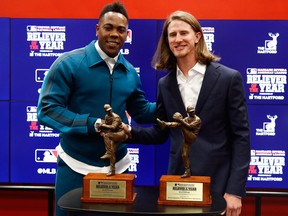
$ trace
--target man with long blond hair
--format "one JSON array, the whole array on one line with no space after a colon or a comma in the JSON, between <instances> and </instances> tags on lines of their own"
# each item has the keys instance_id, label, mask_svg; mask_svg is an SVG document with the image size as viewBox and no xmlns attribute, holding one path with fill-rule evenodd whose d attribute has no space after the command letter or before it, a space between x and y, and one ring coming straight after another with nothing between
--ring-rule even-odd
<instances>
[{"instance_id":1,"label":"man with long blond hair","mask_svg":"<svg viewBox=\"0 0 288 216\"><path fill-rule=\"evenodd\" d=\"M227 67L217 62L221 59L207 49L200 24L194 16L184 11L175 11L168 18L164 24L160 40L152 62L154 67L158 70L165 70L169 73L159 80L157 98L157 118L168 122L173 121L173 113L178 112L184 117L186 113L185 107L191 106L195 107L195 113L201 120L201 129L189 152L191 172L196 176L211 176L211 191L216 192L223 195L227 203L226 216L240 216L242 206L241 197L245 196L245 189L250 159L250 132L245 94L241 74L236 70ZM175 175L181 175L185 170L181 156L181 145L183 138L180 128L169 128L162 130L156 123L152 128L131 128L132 142L145 144L154 143L164 143L170 134L170 156L168 170L168 174Z\"/></svg>"}]
</instances>

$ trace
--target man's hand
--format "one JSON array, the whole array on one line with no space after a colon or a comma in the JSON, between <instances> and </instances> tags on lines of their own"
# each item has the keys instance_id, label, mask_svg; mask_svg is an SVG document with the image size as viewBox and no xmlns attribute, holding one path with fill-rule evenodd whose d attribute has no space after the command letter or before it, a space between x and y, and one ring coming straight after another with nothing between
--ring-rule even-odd
<instances>
[{"instance_id":1,"label":"man's hand","mask_svg":"<svg viewBox=\"0 0 288 216\"><path fill-rule=\"evenodd\" d=\"M101 131L102 129L102 127L103 123L98 123L98 130Z\"/></svg>"},{"instance_id":2,"label":"man's hand","mask_svg":"<svg viewBox=\"0 0 288 216\"><path fill-rule=\"evenodd\" d=\"M238 197L227 193L225 193L224 196L225 199L227 204L226 209L226 216L239 216L241 214L242 202L241 198Z\"/></svg>"},{"instance_id":3,"label":"man's hand","mask_svg":"<svg viewBox=\"0 0 288 216\"><path fill-rule=\"evenodd\" d=\"M167 126L166 123L158 118L156 120L161 129L167 128L165 127Z\"/></svg>"},{"instance_id":4,"label":"man's hand","mask_svg":"<svg viewBox=\"0 0 288 216\"><path fill-rule=\"evenodd\" d=\"M104 124L100 123L99 122L98 129L100 136L105 137L103 136L107 133L102 130L102 125Z\"/></svg>"},{"instance_id":5,"label":"man's hand","mask_svg":"<svg viewBox=\"0 0 288 216\"><path fill-rule=\"evenodd\" d=\"M131 138L132 137L131 132L131 127L128 125L122 122L122 123L124 130L125 134L126 132L127 138L125 139Z\"/></svg>"}]
</instances>

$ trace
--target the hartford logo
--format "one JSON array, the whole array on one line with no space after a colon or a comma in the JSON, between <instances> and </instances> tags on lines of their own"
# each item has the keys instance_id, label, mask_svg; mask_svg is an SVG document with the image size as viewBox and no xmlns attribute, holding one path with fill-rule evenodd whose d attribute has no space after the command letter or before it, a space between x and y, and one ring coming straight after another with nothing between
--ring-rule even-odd
<instances>
[{"instance_id":1,"label":"the hartford logo","mask_svg":"<svg viewBox=\"0 0 288 216\"><path fill-rule=\"evenodd\" d=\"M275 136L276 119L279 117L276 115L267 115L267 118L271 121L267 122L263 122L263 126L262 128L256 129L256 136Z\"/></svg>"},{"instance_id":2,"label":"the hartford logo","mask_svg":"<svg viewBox=\"0 0 288 216\"><path fill-rule=\"evenodd\" d=\"M249 175L247 179L249 181L276 181L281 182L283 181L283 177L285 165L285 158L286 152L283 150L257 150L251 149L251 158L250 162L249 171L248 170Z\"/></svg>"},{"instance_id":3,"label":"the hartford logo","mask_svg":"<svg viewBox=\"0 0 288 216\"><path fill-rule=\"evenodd\" d=\"M52 128L42 125L41 126L38 122L37 115L37 106L27 106L26 109L26 113L27 117L26 121L29 122L30 122L29 128L30 132L29 133L29 137L59 137L60 133L58 132L54 132Z\"/></svg>"},{"instance_id":4,"label":"the hartford logo","mask_svg":"<svg viewBox=\"0 0 288 216\"><path fill-rule=\"evenodd\" d=\"M29 44L29 49L30 51L29 56L32 57L57 57L61 55L64 51L64 44L66 41L66 26L45 26L27 25L26 29L27 33L27 39L26 39Z\"/></svg>"},{"instance_id":5,"label":"the hartford logo","mask_svg":"<svg viewBox=\"0 0 288 216\"><path fill-rule=\"evenodd\" d=\"M270 32L270 33L267 34L272 38L269 40L265 40L264 47L258 47L258 49L257 53L260 54L277 54L277 39L279 35L279 33L275 33L275 34Z\"/></svg>"},{"instance_id":6,"label":"the hartford logo","mask_svg":"<svg viewBox=\"0 0 288 216\"><path fill-rule=\"evenodd\" d=\"M285 98L285 88L287 84L287 69L285 68L248 68L246 69L247 79L247 84L250 85L249 89L248 89L250 93L249 96L249 100L284 100Z\"/></svg>"}]
</instances>

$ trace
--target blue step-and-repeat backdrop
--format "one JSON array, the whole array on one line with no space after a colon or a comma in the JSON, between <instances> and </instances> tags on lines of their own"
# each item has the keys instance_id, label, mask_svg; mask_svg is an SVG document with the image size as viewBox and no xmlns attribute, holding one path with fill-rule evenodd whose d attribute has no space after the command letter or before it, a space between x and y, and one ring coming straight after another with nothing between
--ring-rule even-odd
<instances>
[{"instance_id":1,"label":"blue step-and-repeat backdrop","mask_svg":"<svg viewBox=\"0 0 288 216\"><path fill-rule=\"evenodd\" d=\"M0 114L1 118L0 131L1 135L0 154L0 183L27 184L54 184L57 167L57 152L55 148L59 142L59 133L50 128L40 125L37 121L37 102L43 79L51 64L64 52L84 46L96 38L95 27L97 20L91 19L16 19L0 18L0 26L1 30L0 39ZM288 189L288 177L286 165L286 152L288 148L288 100L287 91L288 21L266 20L257 21L241 20L204 20L200 22L203 28L204 36L209 50L221 57L221 63L236 69L242 73L248 103L251 131L251 160L247 184L247 188L273 188ZM156 101L157 81L164 73L156 72L151 66L151 60L156 48L164 20L130 20L129 27L129 32L125 45L121 51L129 61L133 64L140 76L147 98L152 101ZM144 146L135 144L128 145L132 161L129 171L136 174L136 185L159 185L159 180L162 175L166 174L169 154L169 139L165 144Z\"/></svg>"}]
</instances>

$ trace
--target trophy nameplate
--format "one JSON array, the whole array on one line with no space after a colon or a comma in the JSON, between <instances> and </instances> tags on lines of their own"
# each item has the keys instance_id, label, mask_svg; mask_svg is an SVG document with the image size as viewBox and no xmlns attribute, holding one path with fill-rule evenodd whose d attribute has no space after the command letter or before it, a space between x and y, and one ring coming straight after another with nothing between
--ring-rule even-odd
<instances>
[{"instance_id":1,"label":"trophy nameplate","mask_svg":"<svg viewBox=\"0 0 288 216\"><path fill-rule=\"evenodd\" d=\"M132 203L135 201L136 195L133 191L135 175L133 174L116 174L112 176L108 176L104 173L88 173L83 179L83 193L81 199L82 202L108 203Z\"/></svg>"},{"instance_id":2,"label":"trophy nameplate","mask_svg":"<svg viewBox=\"0 0 288 216\"><path fill-rule=\"evenodd\" d=\"M160 179L160 188L158 202L159 205L166 205L189 206L209 206L212 202L212 198L210 192L210 182L211 180L209 176L192 176L185 178L181 178L181 176L175 175L163 175Z\"/></svg>"}]
</instances>

